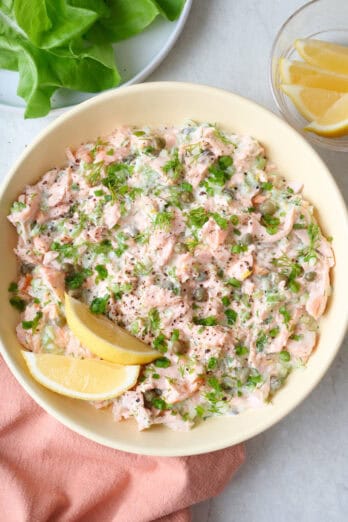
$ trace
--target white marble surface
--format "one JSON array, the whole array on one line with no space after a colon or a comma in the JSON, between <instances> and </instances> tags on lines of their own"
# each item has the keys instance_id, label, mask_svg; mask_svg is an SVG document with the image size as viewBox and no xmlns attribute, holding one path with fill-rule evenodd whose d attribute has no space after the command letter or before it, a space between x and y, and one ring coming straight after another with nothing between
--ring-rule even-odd
<instances>
[{"instance_id":1,"label":"white marble surface","mask_svg":"<svg viewBox=\"0 0 348 522\"><path fill-rule=\"evenodd\" d=\"M321 383L304 403L278 425L246 443L247 451L247 462L221 495L193 508L193 522L320 522L342 522L348 519L348 409L347 405L348 387L347 339L334 363ZM271 44L280 25L296 8L303 4L303 0L193 0L193 8L183 33L172 52L149 80L173 80L203 83L227 89L252 99L275 111L268 82L268 63ZM0 111L0 176L4 175L18 154L53 117L25 122L18 113ZM348 195L347 155L319 150L347 199Z\"/></svg>"}]
</instances>

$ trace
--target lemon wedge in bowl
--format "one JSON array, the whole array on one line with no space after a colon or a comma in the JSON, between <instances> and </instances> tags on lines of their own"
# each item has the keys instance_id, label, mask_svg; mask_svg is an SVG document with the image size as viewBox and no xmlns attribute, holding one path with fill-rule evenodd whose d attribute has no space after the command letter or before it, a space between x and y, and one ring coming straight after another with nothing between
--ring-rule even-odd
<instances>
[{"instance_id":1,"label":"lemon wedge in bowl","mask_svg":"<svg viewBox=\"0 0 348 522\"><path fill-rule=\"evenodd\" d=\"M348 75L348 47L324 41L313 39L299 39L295 41L295 47L299 55L308 63L314 66L339 74Z\"/></svg>"},{"instance_id":2,"label":"lemon wedge in bowl","mask_svg":"<svg viewBox=\"0 0 348 522\"><path fill-rule=\"evenodd\" d=\"M79 359L62 355L43 353L36 354L31 352L22 351L23 356L30 372L34 379L47 388L55 392L72 398L93 401L107 400L116 397L135 385L140 371L140 367L135 365L129 366L123 366L95 359Z\"/></svg>"},{"instance_id":3,"label":"lemon wedge in bowl","mask_svg":"<svg viewBox=\"0 0 348 522\"><path fill-rule=\"evenodd\" d=\"M305 87L298 85L286 85L282 84L280 87L285 94L290 98L302 116L309 121L318 119L324 115L328 110L332 106L339 100L346 95L344 93L318 88Z\"/></svg>"},{"instance_id":4,"label":"lemon wedge in bowl","mask_svg":"<svg viewBox=\"0 0 348 522\"><path fill-rule=\"evenodd\" d=\"M310 131L322 136L333 137L339 137L348 134L348 94L345 94L337 101L320 117L305 127L305 130Z\"/></svg>"},{"instance_id":5,"label":"lemon wedge in bowl","mask_svg":"<svg viewBox=\"0 0 348 522\"><path fill-rule=\"evenodd\" d=\"M307 87L317 88L343 92L348 92L348 75L337 74L300 61L291 61L282 57L279 62L279 72L281 80L283 84L301 85Z\"/></svg>"},{"instance_id":6,"label":"lemon wedge in bowl","mask_svg":"<svg viewBox=\"0 0 348 522\"><path fill-rule=\"evenodd\" d=\"M74 335L78 338L82 345L100 358L110 362L126 365L146 364L162 356L159 352L153 349L105 317L98 315L92 313L86 305L65 293L65 311L67 323Z\"/></svg>"}]
</instances>

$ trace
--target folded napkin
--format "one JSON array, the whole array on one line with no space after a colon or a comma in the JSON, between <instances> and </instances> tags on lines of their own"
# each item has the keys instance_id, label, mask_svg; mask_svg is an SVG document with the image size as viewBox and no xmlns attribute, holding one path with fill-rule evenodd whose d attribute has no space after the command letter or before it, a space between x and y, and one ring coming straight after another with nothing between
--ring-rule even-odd
<instances>
[{"instance_id":1,"label":"folded napkin","mask_svg":"<svg viewBox=\"0 0 348 522\"><path fill-rule=\"evenodd\" d=\"M97 444L73 432L59 423L38 406L23 390L0 357L1 414L0 423L0 505L1 521L12 522L147 522L156 520L164 522L186 522L190 520L189 506L218 494L223 488L244 460L244 446L240 445L205 455L176 458L149 457L121 452Z\"/></svg>"}]
</instances>

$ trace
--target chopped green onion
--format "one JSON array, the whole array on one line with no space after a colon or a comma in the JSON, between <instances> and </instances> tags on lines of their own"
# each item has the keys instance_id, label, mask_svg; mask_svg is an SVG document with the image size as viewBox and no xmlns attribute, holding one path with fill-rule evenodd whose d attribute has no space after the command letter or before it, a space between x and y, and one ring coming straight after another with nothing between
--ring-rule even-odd
<instances>
[{"instance_id":1,"label":"chopped green onion","mask_svg":"<svg viewBox=\"0 0 348 522\"><path fill-rule=\"evenodd\" d=\"M90 311L95 314L104 314L106 311L108 301L110 297L109 295L106 295L102 298L98 297L93 299L90 305Z\"/></svg>"},{"instance_id":2,"label":"chopped green onion","mask_svg":"<svg viewBox=\"0 0 348 522\"><path fill-rule=\"evenodd\" d=\"M228 279L227 284L231 285L236 288L240 288L242 283L237 279L233 277L233 278Z\"/></svg>"},{"instance_id":3,"label":"chopped green onion","mask_svg":"<svg viewBox=\"0 0 348 522\"><path fill-rule=\"evenodd\" d=\"M154 365L159 368L166 368L170 366L170 360L166 357L162 357L156 360L155 359Z\"/></svg>"}]
</instances>

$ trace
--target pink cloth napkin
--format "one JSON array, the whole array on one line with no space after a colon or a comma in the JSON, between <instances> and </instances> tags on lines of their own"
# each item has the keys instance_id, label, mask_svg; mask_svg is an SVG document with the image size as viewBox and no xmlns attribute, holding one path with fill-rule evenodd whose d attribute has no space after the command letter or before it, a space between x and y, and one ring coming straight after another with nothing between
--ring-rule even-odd
<instances>
[{"instance_id":1,"label":"pink cloth napkin","mask_svg":"<svg viewBox=\"0 0 348 522\"><path fill-rule=\"evenodd\" d=\"M101 446L69 430L47 414L24 392L0 357L1 408L0 429L0 510L2 522L148 522L156 520L164 522L186 522L190 520L189 506L220 493L245 458L243 444L205 455L176 458L147 457L122 452Z\"/></svg>"}]
</instances>

